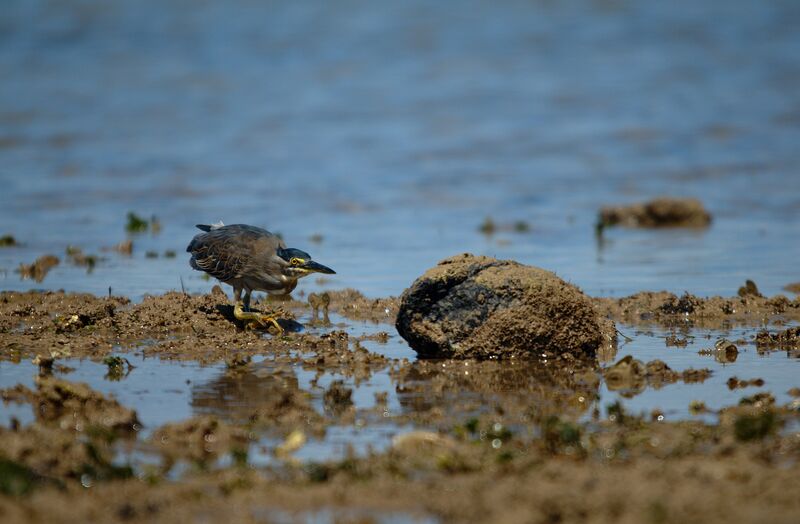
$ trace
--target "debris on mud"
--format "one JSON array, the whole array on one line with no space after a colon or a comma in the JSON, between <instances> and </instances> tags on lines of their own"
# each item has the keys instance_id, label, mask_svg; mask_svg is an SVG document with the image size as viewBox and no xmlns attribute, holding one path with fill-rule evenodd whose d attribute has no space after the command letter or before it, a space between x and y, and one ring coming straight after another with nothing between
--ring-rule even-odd
<instances>
[{"instance_id":1,"label":"debris on mud","mask_svg":"<svg viewBox=\"0 0 800 524\"><path fill-rule=\"evenodd\" d=\"M22 280L28 279L32 279L38 282L42 282L49 271L60 263L59 258L53 255L43 255L35 260L32 264L21 264L15 272L19 273Z\"/></svg>"},{"instance_id":2,"label":"debris on mud","mask_svg":"<svg viewBox=\"0 0 800 524\"><path fill-rule=\"evenodd\" d=\"M756 344L759 351L770 349L785 349L800 348L800 327L792 327L775 333L771 333L767 330L763 330L758 333L756 337Z\"/></svg>"},{"instance_id":3,"label":"debris on mud","mask_svg":"<svg viewBox=\"0 0 800 524\"><path fill-rule=\"evenodd\" d=\"M698 228L707 227L711 222L711 216L699 200L690 198L659 198L647 202L623 206L610 206L600 209L597 225L598 232L604 228L617 225L625 227L638 228L682 227Z\"/></svg>"},{"instance_id":4,"label":"debris on mud","mask_svg":"<svg viewBox=\"0 0 800 524\"><path fill-rule=\"evenodd\" d=\"M597 315L590 300L576 287L565 282L551 272L514 262L464 254L444 260L415 281L403 294L396 325L398 331L414 350L424 357L471 358L514 357L545 358L566 354L583 357L593 357L601 345L611 343L616 337L613 324L606 322Z\"/></svg>"}]
</instances>

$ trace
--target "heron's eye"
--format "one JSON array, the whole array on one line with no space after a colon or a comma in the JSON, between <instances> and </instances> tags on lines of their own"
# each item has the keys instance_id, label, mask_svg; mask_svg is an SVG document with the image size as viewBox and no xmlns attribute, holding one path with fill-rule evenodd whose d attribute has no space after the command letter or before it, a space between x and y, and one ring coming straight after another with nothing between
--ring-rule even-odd
<instances>
[{"instance_id":1,"label":"heron's eye","mask_svg":"<svg viewBox=\"0 0 800 524\"><path fill-rule=\"evenodd\" d=\"M290 259L290 264L293 266L299 266L304 263L304 259L294 257Z\"/></svg>"}]
</instances>

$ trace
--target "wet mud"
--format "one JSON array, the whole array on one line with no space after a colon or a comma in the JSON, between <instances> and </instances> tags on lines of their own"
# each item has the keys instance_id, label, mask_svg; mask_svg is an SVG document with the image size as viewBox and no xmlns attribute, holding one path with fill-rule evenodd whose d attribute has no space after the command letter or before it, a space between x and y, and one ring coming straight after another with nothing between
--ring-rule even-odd
<instances>
[{"instance_id":1,"label":"wet mud","mask_svg":"<svg viewBox=\"0 0 800 524\"><path fill-rule=\"evenodd\" d=\"M658 324L670 326L689 325L695 327L718 328L735 324L752 325L775 320L800 321L800 298L790 299L783 295L765 297L758 294L741 293L735 297L699 297L687 292L680 296L667 292L643 292L620 298L593 298L596 307L601 314L616 321L631 324Z\"/></svg>"},{"instance_id":2,"label":"wet mud","mask_svg":"<svg viewBox=\"0 0 800 524\"><path fill-rule=\"evenodd\" d=\"M628 398L652 390L708 381L716 372L708 368L670 365L659 359L642 360L613 348L598 352L595 359L408 359L379 352L393 336L401 299L369 299L352 290L281 301L264 300L254 306L300 326L279 336L242 326L233 318L228 296L217 290L206 295L164 294L133 303L124 298L50 292L0 293L0 362L32 362L32 385L18 384L0 391L4 406L30 406L34 417L0 425L0 515L5 522L48 521L171 522L201 519L268 521L380 521L391 516L399 521L675 522L690 519L712 522L792 521L800 512L795 494L800 486L800 406L790 390L788 403L759 388L770 384L745 370L719 387L741 393L740 402L717 409L693 402L692 410L712 419L672 419L660 411L634 412L604 397L605 389ZM741 296L704 298L658 293L643 293L619 299L584 298L595 318L617 321L622 330L739 323L750 327L748 341L709 340L708 351L730 361L751 347L770 352L796 342L796 328L784 325L797 320L800 304L784 297ZM145 407L126 404L72 377L68 365L84 359L121 371L118 381L139 373L142 359L217 365L220 371L210 382L189 385L193 416L147 428L136 411ZM384 446L359 452L349 445L341 455L327 458L303 453L345 428L381 429L390 420L393 434ZM366 402L359 388L380 377L389 378ZM362 335L347 333L348 323L373 327ZM662 345L663 351L687 351L686 345ZM693 330L679 338L690 343Z\"/></svg>"}]
</instances>

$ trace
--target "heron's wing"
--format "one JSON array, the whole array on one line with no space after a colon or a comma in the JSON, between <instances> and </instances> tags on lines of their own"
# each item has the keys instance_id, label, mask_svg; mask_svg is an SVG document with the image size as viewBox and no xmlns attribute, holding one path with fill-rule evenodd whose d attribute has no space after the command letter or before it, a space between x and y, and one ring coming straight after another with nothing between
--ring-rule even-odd
<instances>
[{"instance_id":1,"label":"heron's wing","mask_svg":"<svg viewBox=\"0 0 800 524\"><path fill-rule=\"evenodd\" d=\"M196 235L186 249L192 254L191 264L194 268L199 269L224 282L231 280L245 277L248 269L254 267L258 267L260 263L269 260L279 247L282 247L282 242L279 238L268 231L250 226L233 225L212 229L208 232Z\"/></svg>"}]
</instances>

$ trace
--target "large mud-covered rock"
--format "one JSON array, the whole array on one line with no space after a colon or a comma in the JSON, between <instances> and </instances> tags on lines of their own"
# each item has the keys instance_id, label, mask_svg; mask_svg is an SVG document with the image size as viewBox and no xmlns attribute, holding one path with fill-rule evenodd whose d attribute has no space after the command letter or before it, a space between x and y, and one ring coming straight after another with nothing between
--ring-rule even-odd
<instances>
[{"instance_id":1,"label":"large mud-covered rock","mask_svg":"<svg viewBox=\"0 0 800 524\"><path fill-rule=\"evenodd\" d=\"M398 331L420 356L458 358L550 357L567 353L577 356L593 357L600 348L611 343L615 330L612 322L600 317L595 310L590 299L577 288L548 271L510 261L465 254L444 260L421 276L403 293L396 324Z\"/></svg>"}]
</instances>

